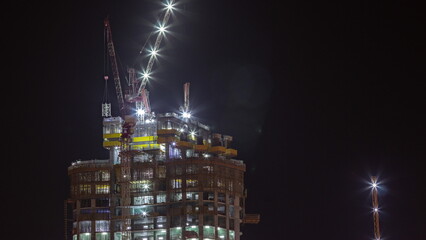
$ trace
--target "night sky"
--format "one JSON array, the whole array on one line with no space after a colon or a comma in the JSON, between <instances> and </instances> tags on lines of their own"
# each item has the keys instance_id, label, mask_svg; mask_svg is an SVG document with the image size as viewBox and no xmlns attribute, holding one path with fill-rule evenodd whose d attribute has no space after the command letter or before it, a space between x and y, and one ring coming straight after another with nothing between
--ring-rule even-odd
<instances>
[{"instance_id":1,"label":"night sky","mask_svg":"<svg viewBox=\"0 0 426 240\"><path fill-rule=\"evenodd\" d=\"M381 182L379 194L382 234L385 240L426 239L426 231L425 70L426 48L424 12L418 3L406 1L289 1L181 0L165 43L159 65L155 66L154 79L149 84L151 106L155 112L177 111L183 100L183 82L191 82L191 107L197 119L212 126L214 131L233 136L240 159L246 163L247 213L261 213L260 224L243 226L243 240L271 239L298 239L357 240L373 238L370 190L368 186L369 175L378 175ZM160 6L155 0L123 1L77 1L67 1L16 3L13 8L5 7L6 19L2 38L11 42L4 44L7 76L3 78L5 110L7 155L3 162L6 188L3 193L5 213L3 217L14 239L55 240L63 238L63 201L68 198L69 183L66 169L74 160L106 159L109 155L102 147L102 129L101 106L104 89L104 69L103 20L109 14L116 49L124 68L140 61L138 53L151 30ZM118 112L111 74L108 92L114 114Z\"/></svg>"}]
</instances>

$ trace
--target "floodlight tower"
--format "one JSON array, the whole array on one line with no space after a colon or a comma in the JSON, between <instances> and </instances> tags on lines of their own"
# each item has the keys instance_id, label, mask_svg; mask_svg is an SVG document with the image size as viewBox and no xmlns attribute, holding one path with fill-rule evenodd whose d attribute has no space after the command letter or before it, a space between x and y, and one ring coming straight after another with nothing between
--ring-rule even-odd
<instances>
[{"instance_id":1,"label":"floodlight tower","mask_svg":"<svg viewBox=\"0 0 426 240\"><path fill-rule=\"evenodd\" d=\"M379 216L378 197L378 193L377 186L378 188L377 179L376 175L371 177L372 191L372 196L373 214L374 230L374 234L375 240L379 240L381 239L379 221Z\"/></svg>"}]
</instances>

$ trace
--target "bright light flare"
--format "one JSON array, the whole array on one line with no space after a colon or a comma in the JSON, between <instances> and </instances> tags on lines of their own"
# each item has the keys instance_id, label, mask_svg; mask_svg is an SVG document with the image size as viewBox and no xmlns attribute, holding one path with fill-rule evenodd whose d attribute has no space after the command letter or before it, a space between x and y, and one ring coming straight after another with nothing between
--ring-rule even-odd
<instances>
[{"instance_id":1,"label":"bright light flare","mask_svg":"<svg viewBox=\"0 0 426 240\"><path fill-rule=\"evenodd\" d=\"M168 1L168 2L164 4L166 8L166 9L170 11L175 9L174 6L174 4L170 1Z\"/></svg>"},{"instance_id":2,"label":"bright light flare","mask_svg":"<svg viewBox=\"0 0 426 240\"><path fill-rule=\"evenodd\" d=\"M378 208L374 208L373 210L374 212L378 212L379 211Z\"/></svg>"},{"instance_id":3,"label":"bright light flare","mask_svg":"<svg viewBox=\"0 0 426 240\"><path fill-rule=\"evenodd\" d=\"M166 26L162 25L158 25L160 26L157 26L158 31L161 33L165 33L166 31Z\"/></svg>"},{"instance_id":4,"label":"bright light flare","mask_svg":"<svg viewBox=\"0 0 426 240\"><path fill-rule=\"evenodd\" d=\"M148 79L150 78L150 73L146 72L143 72L142 75L143 79L147 80Z\"/></svg>"},{"instance_id":5,"label":"bright light flare","mask_svg":"<svg viewBox=\"0 0 426 240\"><path fill-rule=\"evenodd\" d=\"M373 177L375 176L371 177L371 186L374 190L375 189L378 187L378 182L377 177Z\"/></svg>"},{"instance_id":6,"label":"bright light flare","mask_svg":"<svg viewBox=\"0 0 426 240\"><path fill-rule=\"evenodd\" d=\"M156 49L152 49L150 52L151 55L155 57L158 55L158 50Z\"/></svg>"},{"instance_id":7,"label":"bright light flare","mask_svg":"<svg viewBox=\"0 0 426 240\"><path fill-rule=\"evenodd\" d=\"M183 118L188 118L188 120L191 116L191 113L187 112L183 112L182 115Z\"/></svg>"},{"instance_id":8,"label":"bright light flare","mask_svg":"<svg viewBox=\"0 0 426 240\"><path fill-rule=\"evenodd\" d=\"M145 114L145 110L143 109L137 109L136 112L137 115L141 115L140 116Z\"/></svg>"}]
</instances>

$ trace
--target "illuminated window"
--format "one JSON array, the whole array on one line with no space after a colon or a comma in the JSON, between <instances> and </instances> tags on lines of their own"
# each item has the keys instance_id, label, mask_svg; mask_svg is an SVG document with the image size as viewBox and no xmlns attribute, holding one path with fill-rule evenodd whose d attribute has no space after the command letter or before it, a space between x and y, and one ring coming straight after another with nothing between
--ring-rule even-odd
<instances>
[{"instance_id":1,"label":"illuminated window","mask_svg":"<svg viewBox=\"0 0 426 240\"><path fill-rule=\"evenodd\" d=\"M229 230L229 240L234 240L235 238L235 232L233 230Z\"/></svg>"},{"instance_id":2,"label":"illuminated window","mask_svg":"<svg viewBox=\"0 0 426 240\"><path fill-rule=\"evenodd\" d=\"M141 180L151 178L153 178L153 169L151 168L148 168L144 169L134 169L133 174L133 179L136 180Z\"/></svg>"},{"instance_id":3,"label":"illuminated window","mask_svg":"<svg viewBox=\"0 0 426 240\"><path fill-rule=\"evenodd\" d=\"M90 233L91 231L91 221L80 221L79 224L79 232L82 233Z\"/></svg>"},{"instance_id":4,"label":"illuminated window","mask_svg":"<svg viewBox=\"0 0 426 240\"><path fill-rule=\"evenodd\" d=\"M131 181L131 183L130 188L132 192L146 192L152 190L152 182L149 180L140 180L138 181Z\"/></svg>"},{"instance_id":5,"label":"illuminated window","mask_svg":"<svg viewBox=\"0 0 426 240\"><path fill-rule=\"evenodd\" d=\"M111 239L109 237L109 233L107 232L104 232L100 233L96 233L96 240L107 240Z\"/></svg>"},{"instance_id":6,"label":"illuminated window","mask_svg":"<svg viewBox=\"0 0 426 240\"><path fill-rule=\"evenodd\" d=\"M108 194L109 192L109 185L103 184L105 185L96 185L96 194Z\"/></svg>"},{"instance_id":7,"label":"illuminated window","mask_svg":"<svg viewBox=\"0 0 426 240\"><path fill-rule=\"evenodd\" d=\"M178 202L176 201L181 201L182 199L182 193L178 192L179 193L172 193L171 196L171 201Z\"/></svg>"},{"instance_id":8,"label":"illuminated window","mask_svg":"<svg viewBox=\"0 0 426 240\"><path fill-rule=\"evenodd\" d=\"M158 194L157 197L157 203L162 203L166 202L166 194Z\"/></svg>"},{"instance_id":9,"label":"illuminated window","mask_svg":"<svg viewBox=\"0 0 426 240\"><path fill-rule=\"evenodd\" d=\"M81 235L80 233L80 238L78 239L83 240L91 240L91 234L89 233L82 233Z\"/></svg>"},{"instance_id":10,"label":"illuminated window","mask_svg":"<svg viewBox=\"0 0 426 240\"><path fill-rule=\"evenodd\" d=\"M101 221L96 221L96 232L108 232L109 230L110 222L106 220L99 220Z\"/></svg>"},{"instance_id":11,"label":"illuminated window","mask_svg":"<svg viewBox=\"0 0 426 240\"><path fill-rule=\"evenodd\" d=\"M181 188L182 186L182 179L173 179L172 178L171 183L172 188Z\"/></svg>"},{"instance_id":12,"label":"illuminated window","mask_svg":"<svg viewBox=\"0 0 426 240\"><path fill-rule=\"evenodd\" d=\"M91 185L89 184L80 184L80 194L91 194Z\"/></svg>"},{"instance_id":13,"label":"illuminated window","mask_svg":"<svg viewBox=\"0 0 426 240\"><path fill-rule=\"evenodd\" d=\"M188 179L186 181L186 186L189 187L194 187L198 186L198 180Z\"/></svg>"},{"instance_id":14,"label":"illuminated window","mask_svg":"<svg viewBox=\"0 0 426 240\"><path fill-rule=\"evenodd\" d=\"M204 229L204 237L207 238L213 238L211 239L215 238L215 231L214 226L204 226L203 229L204 227L203 231Z\"/></svg>"},{"instance_id":15,"label":"illuminated window","mask_svg":"<svg viewBox=\"0 0 426 240\"><path fill-rule=\"evenodd\" d=\"M110 179L110 175L109 171L105 170L100 170L95 173L95 181L109 181Z\"/></svg>"},{"instance_id":16,"label":"illuminated window","mask_svg":"<svg viewBox=\"0 0 426 240\"><path fill-rule=\"evenodd\" d=\"M134 197L134 203L135 205L152 204L154 203L154 197L152 196L141 196L137 197Z\"/></svg>"},{"instance_id":17,"label":"illuminated window","mask_svg":"<svg viewBox=\"0 0 426 240\"><path fill-rule=\"evenodd\" d=\"M186 199L189 200L198 200L198 192L187 192L186 195Z\"/></svg>"},{"instance_id":18,"label":"illuminated window","mask_svg":"<svg viewBox=\"0 0 426 240\"><path fill-rule=\"evenodd\" d=\"M220 214L225 215L226 213L226 209L224 205L218 205L217 210L219 215Z\"/></svg>"}]
</instances>

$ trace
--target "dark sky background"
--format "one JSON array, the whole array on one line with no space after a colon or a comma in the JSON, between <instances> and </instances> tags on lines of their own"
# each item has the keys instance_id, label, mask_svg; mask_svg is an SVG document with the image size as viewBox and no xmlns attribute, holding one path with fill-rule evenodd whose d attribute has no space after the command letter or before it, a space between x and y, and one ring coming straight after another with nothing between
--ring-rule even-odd
<instances>
[{"instance_id":1,"label":"dark sky background","mask_svg":"<svg viewBox=\"0 0 426 240\"><path fill-rule=\"evenodd\" d=\"M299 239L356 240L373 238L370 192L367 188L370 175L378 175L381 182L380 196L382 233L385 240L426 239L425 62L425 29L424 12L418 3L407 1L276 1L182 0L177 7L182 10L175 15L160 63L155 68L155 80L149 83L151 106L155 112L177 111L183 100L182 84L191 81L191 104L194 116L213 127L214 131L234 136L240 159L246 162L247 213L261 213L260 224L243 226L243 240L268 239ZM103 20L109 14L116 48L124 67L133 64L154 23L159 6L154 0L125 1L77 1L17 2L13 8L5 7L7 29L2 36L13 44L5 44L8 77L2 81L11 85L3 91L7 101L6 114L9 134L6 140L9 153L3 163L6 179L4 195L6 212L4 218L14 239L33 239L54 240L63 238L63 201L68 197L69 183L66 169L74 160L105 159L108 153L102 147L102 130L101 105L104 90ZM116 113L117 107L111 76L109 96Z\"/></svg>"}]
</instances>

